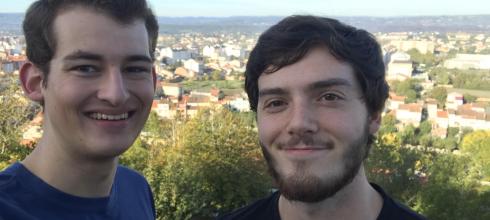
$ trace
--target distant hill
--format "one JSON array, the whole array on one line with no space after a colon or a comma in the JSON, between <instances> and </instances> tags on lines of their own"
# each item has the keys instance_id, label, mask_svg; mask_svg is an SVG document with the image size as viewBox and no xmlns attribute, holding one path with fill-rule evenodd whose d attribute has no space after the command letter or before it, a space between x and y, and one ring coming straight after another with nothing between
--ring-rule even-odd
<instances>
[{"instance_id":1,"label":"distant hill","mask_svg":"<svg viewBox=\"0 0 490 220\"><path fill-rule=\"evenodd\" d=\"M490 33L490 15L471 15L469 16L424 16L402 17L333 17L344 22L367 30L373 32L421 32L436 31L441 33L462 31L465 32L483 32ZM158 17L161 33L176 33L199 32L203 33L222 32L260 33L270 26L284 17L270 16L259 17L237 16L232 17ZM21 33L21 25L24 14L10 14L0 13L0 32L8 32L17 34Z\"/></svg>"}]
</instances>

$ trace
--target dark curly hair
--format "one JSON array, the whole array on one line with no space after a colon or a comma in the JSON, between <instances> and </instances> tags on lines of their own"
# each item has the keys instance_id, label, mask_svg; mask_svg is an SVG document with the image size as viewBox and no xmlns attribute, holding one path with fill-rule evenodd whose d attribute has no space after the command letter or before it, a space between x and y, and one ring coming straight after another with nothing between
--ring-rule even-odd
<instances>
[{"instance_id":1,"label":"dark curly hair","mask_svg":"<svg viewBox=\"0 0 490 220\"><path fill-rule=\"evenodd\" d=\"M245 89L248 95L251 108L256 113L258 102L258 80L261 74L270 74L288 65L296 63L300 60L312 49L318 47L326 47L331 54L339 60L349 63L355 71L355 76L361 86L362 92L362 97L365 102L370 115L381 112L388 97L389 87L385 79L385 68L382 57L382 52L380 46L375 39L373 35L364 30L358 29L342 23L337 20L329 18L313 16L300 16L296 15L285 18L278 23L267 30L260 36L256 45L251 52L246 68L245 77Z\"/></svg>"}]
</instances>

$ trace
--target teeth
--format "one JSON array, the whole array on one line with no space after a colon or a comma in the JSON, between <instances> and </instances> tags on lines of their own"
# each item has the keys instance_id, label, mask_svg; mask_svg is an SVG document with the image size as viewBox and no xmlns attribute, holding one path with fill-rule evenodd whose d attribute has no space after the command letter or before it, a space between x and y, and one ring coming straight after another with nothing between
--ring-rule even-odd
<instances>
[{"instance_id":1,"label":"teeth","mask_svg":"<svg viewBox=\"0 0 490 220\"><path fill-rule=\"evenodd\" d=\"M127 119L129 115L128 113L124 113L119 115L109 115L101 113L91 113L89 116L94 119L99 120L123 120Z\"/></svg>"}]
</instances>

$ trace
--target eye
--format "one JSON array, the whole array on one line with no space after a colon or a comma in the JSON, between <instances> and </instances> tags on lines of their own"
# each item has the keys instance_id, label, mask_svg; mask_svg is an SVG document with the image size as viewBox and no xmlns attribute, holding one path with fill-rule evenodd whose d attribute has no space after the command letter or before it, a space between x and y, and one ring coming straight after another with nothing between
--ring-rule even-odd
<instances>
[{"instance_id":1,"label":"eye","mask_svg":"<svg viewBox=\"0 0 490 220\"><path fill-rule=\"evenodd\" d=\"M124 69L124 72L132 74L144 74L149 73L151 72L151 68L140 66L129 66Z\"/></svg>"},{"instance_id":2,"label":"eye","mask_svg":"<svg viewBox=\"0 0 490 220\"><path fill-rule=\"evenodd\" d=\"M264 107L265 111L270 112L268 113L273 113L281 111L287 107L287 102L286 102L282 100L277 99L273 99L265 102Z\"/></svg>"},{"instance_id":3,"label":"eye","mask_svg":"<svg viewBox=\"0 0 490 220\"><path fill-rule=\"evenodd\" d=\"M326 101L330 102L334 101L343 100L343 99L340 95L333 93L327 93L323 94L320 98L320 101Z\"/></svg>"},{"instance_id":4,"label":"eye","mask_svg":"<svg viewBox=\"0 0 490 220\"><path fill-rule=\"evenodd\" d=\"M73 71L75 71L82 74L91 74L99 72L99 70L96 66L90 65L79 65L72 68L70 69Z\"/></svg>"}]
</instances>

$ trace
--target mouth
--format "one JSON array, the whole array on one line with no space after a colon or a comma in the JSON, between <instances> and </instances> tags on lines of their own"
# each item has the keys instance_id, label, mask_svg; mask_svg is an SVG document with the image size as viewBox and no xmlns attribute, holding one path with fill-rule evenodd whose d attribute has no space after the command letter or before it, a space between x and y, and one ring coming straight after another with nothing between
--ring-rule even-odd
<instances>
[{"instance_id":1,"label":"mouth","mask_svg":"<svg viewBox=\"0 0 490 220\"><path fill-rule=\"evenodd\" d=\"M328 150L325 148L285 148L284 150L287 152L312 152L317 151Z\"/></svg>"},{"instance_id":2,"label":"mouth","mask_svg":"<svg viewBox=\"0 0 490 220\"><path fill-rule=\"evenodd\" d=\"M134 113L134 111L128 111L130 112L126 112L119 114L106 114L98 112L91 112L84 114L86 115L90 118L96 120L115 121L127 120L128 119L132 117Z\"/></svg>"},{"instance_id":3,"label":"mouth","mask_svg":"<svg viewBox=\"0 0 490 220\"><path fill-rule=\"evenodd\" d=\"M286 154L292 157L308 157L321 154L321 152L326 152L330 149L323 147L319 147L303 146L299 146L297 147L287 147L282 149Z\"/></svg>"}]
</instances>

